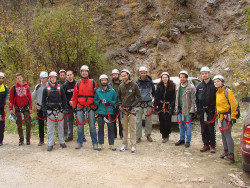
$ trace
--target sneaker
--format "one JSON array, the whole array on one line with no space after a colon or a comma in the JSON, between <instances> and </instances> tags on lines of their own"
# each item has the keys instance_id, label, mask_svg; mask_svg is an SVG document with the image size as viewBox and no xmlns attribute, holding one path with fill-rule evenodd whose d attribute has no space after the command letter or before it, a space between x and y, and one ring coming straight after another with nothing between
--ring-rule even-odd
<instances>
[{"instance_id":1,"label":"sneaker","mask_svg":"<svg viewBox=\"0 0 250 188\"><path fill-rule=\"evenodd\" d=\"M23 141L19 140L19 146L23 145Z\"/></svg>"},{"instance_id":2,"label":"sneaker","mask_svg":"<svg viewBox=\"0 0 250 188\"><path fill-rule=\"evenodd\" d=\"M72 138L68 138L64 141L67 142L72 141L74 139Z\"/></svg>"},{"instance_id":3,"label":"sneaker","mask_svg":"<svg viewBox=\"0 0 250 188\"><path fill-rule=\"evenodd\" d=\"M0 147L1 146L4 144L0 143Z\"/></svg>"},{"instance_id":4,"label":"sneaker","mask_svg":"<svg viewBox=\"0 0 250 188\"><path fill-rule=\"evenodd\" d=\"M93 144L93 148L94 150L98 150L98 145L97 144Z\"/></svg>"},{"instance_id":5,"label":"sneaker","mask_svg":"<svg viewBox=\"0 0 250 188\"><path fill-rule=\"evenodd\" d=\"M162 141L162 143L166 143L169 139L167 138L163 138Z\"/></svg>"},{"instance_id":6,"label":"sneaker","mask_svg":"<svg viewBox=\"0 0 250 188\"><path fill-rule=\"evenodd\" d=\"M114 145L110 145L110 149L113 151L116 151L116 149Z\"/></svg>"},{"instance_id":7,"label":"sneaker","mask_svg":"<svg viewBox=\"0 0 250 188\"><path fill-rule=\"evenodd\" d=\"M98 151L101 151L103 148L103 144L99 144L98 147Z\"/></svg>"},{"instance_id":8,"label":"sneaker","mask_svg":"<svg viewBox=\"0 0 250 188\"><path fill-rule=\"evenodd\" d=\"M123 139L123 136L120 136L120 139Z\"/></svg>"},{"instance_id":9,"label":"sneaker","mask_svg":"<svg viewBox=\"0 0 250 188\"><path fill-rule=\"evenodd\" d=\"M141 138L137 138L136 141L137 144L141 142L142 141Z\"/></svg>"},{"instance_id":10,"label":"sneaker","mask_svg":"<svg viewBox=\"0 0 250 188\"><path fill-rule=\"evenodd\" d=\"M26 140L26 145L30 145L30 140Z\"/></svg>"},{"instance_id":11,"label":"sneaker","mask_svg":"<svg viewBox=\"0 0 250 188\"><path fill-rule=\"evenodd\" d=\"M82 146L82 144L78 144L78 142L75 148L76 149L80 149Z\"/></svg>"},{"instance_id":12,"label":"sneaker","mask_svg":"<svg viewBox=\"0 0 250 188\"><path fill-rule=\"evenodd\" d=\"M136 147L134 146L132 146L131 151L131 153L135 153L136 151Z\"/></svg>"},{"instance_id":13,"label":"sneaker","mask_svg":"<svg viewBox=\"0 0 250 188\"><path fill-rule=\"evenodd\" d=\"M86 137L85 139L84 137L83 142L87 142Z\"/></svg>"},{"instance_id":14,"label":"sneaker","mask_svg":"<svg viewBox=\"0 0 250 188\"><path fill-rule=\"evenodd\" d=\"M47 152L48 151L52 151L53 147L54 146L48 146Z\"/></svg>"},{"instance_id":15,"label":"sneaker","mask_svg":"<svg viewBox=\"0 0 250 188\"><path fill-rule=\"evenodd\" d=\"M63 148L66 148L67 147L65 143L63 143L59 145Z\"/></svg>"},{"instance_id":16,"label":"sneaker","mask_svg":"<svg viewBox=\"0 0 250 188\"><path fill-rule=\"evenodd\" d=\"M200 150L200 152L205 152L211 149L210 148L210 147L206 145L204 145Z\"/></svg>"},{"instance_id":17,"label":"sneaker","mask_svg":"<svg viewBox=\"0 0 250 188\"><path fill-rule=\"evenodd\" d=\"M121 152L123 152L128 148L127 145L122 145L122 147L120 149Z\"/></svg>"},{"instance_id":18,"label":"sneaker","mask_svg":"<svg viewBox=\"0 0 250 188\"><path fill-rule=\"evenodd\" d=\"M228 150L224 150L224 153L220 155L220 158L223 159L228 155Z\"/></svg>"},{"instance_id":19,"label":"sneaker","mask_svg":"<svg viewBox=\"0 0 250 188\"><path fill-rule=\"evenodd\" d=\"M38 145L39 146L41 146L45 143L41 141L40 141Z\"/></svg>"},{"instance_id":20,"label":"sneaker","mask_svg":"<svg viewBox=\"0 0 250 188\"><path fill-rule=\"evenodd\" d=\"M177 146L185 144L185 140L180 140L174 144L176 145L174 146Z\"/></svg>"},{"instance_id":21,"label":"sneaker","mask_svg":"<svg viewBox=\"0 0 250 188\"><path fill-rule=\"evenodd\" d=\"M216 153L216 152L215 148L211 147L210 149L210 153Z\"/></svg>"},{"instance_id":22,"label":"sneaker","mask_svg":"<svg viewBox=\"0 0 250 188\"><path fill-rule=\"evenodd\" d=\"M185 145L186 148L190 147L190 142L186 142Z\"/></svg>"},{"instance_id":23,"label":"sneaker","mask_svg":"<svg viewBox=\"0 0 250 188\"><path fill-rule=\"evenodd\" d=\"M228 153L226 157L225 155L225 158L223 158L231 162L232 163L236 162L235 161L234 158L234 154L232 153Z\"/></svg>"},{"instance_id":24,"label":"sneaker","mask_svg":"<svg viewBox=\"0 0 250 188\"><path fill-rule=\"evenodd\" d=\"M151 142L153 141L152 137L149 135L148 134L147 139L150 143Z\"/></svg>"}]
</instances>

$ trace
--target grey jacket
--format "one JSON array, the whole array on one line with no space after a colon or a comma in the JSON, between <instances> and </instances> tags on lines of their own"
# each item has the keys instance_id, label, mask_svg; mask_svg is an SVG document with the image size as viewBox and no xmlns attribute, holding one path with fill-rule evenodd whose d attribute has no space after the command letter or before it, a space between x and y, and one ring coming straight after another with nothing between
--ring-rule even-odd
<instances>
[{"instance_id":1,"label":"grey jacket","mask_svg":"<svg viewBox=\"0 0 250 188\"><path fill-rule=\"evenodd\" d=\"M190 113L195 113L195 86L191 84L188 81L188 84L183 94L182 99L182 104L183 102L182 109L182 117L190 115ZM179 97L180 85L179 83L176 88L176 98L175 107L177 111L178 109Z\"/></svg>"},{"instance_id":2,"label":"grey jacket","mask_svg":"<svg viewBox=\"0 0 250 188\"><path fill-rule=\"evenodd\" d=\"M153 97L155 97L155 87L153 82L150 76L147 76L145 80L141 80L140 76L136 82L139 87L141 93L142 99L142 101L152 101Z\"/></svg>"},{"instance_id":3,"label":"grey jacket","mask_svg":"<svg viewBox=\"0 0 250 188\"><path fill-rule=\"evenodd\" d=\"M36 96L37 98L37 110L40 110L42 105L42 96L44 88L46 88L47 84L46 85L42 85L41 82L39 85L38 83L35 87L34 92L33 90L31 97L32 95L33 100Z\"/></svg>"}]
</instances>

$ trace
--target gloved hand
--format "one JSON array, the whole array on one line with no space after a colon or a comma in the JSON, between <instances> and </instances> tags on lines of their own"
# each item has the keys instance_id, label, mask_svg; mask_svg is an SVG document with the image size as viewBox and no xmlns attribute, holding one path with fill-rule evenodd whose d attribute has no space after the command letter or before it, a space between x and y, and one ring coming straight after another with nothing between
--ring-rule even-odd
<instances>
[{"instance_id":1,"label":"gloved hand","mask_svg":"<svg viewBox=\"0 0 250 188\"><path fill-rule=\"evenodd\" d=\"M75 108L72 109L74 114L75 113L77 112L77 109Z\"/></svg>"},{"instance_id":2,"label":"gloved hand","mask_svg":"<svg viewBox=\"0 0 250 188\"><path fill-rule=\"evenodd\" d=\"M233 123L236 123L236 119L231 119L232 124Z\"/></svg>"},{"instance_id":3,"label":"gloved hand","mask_svg":"<svg viewBox=\"0 0 250 188\"><path fill-rule=\"evenodd\" d=\"M195 116L195 114L194 113L190 113L191 118L193 119Z\"/></svg>"},{"instance_id":4,"label":"gloved hand","mask_svg":"<svg viewBox=\"0 0 250 188\"><path fill-rule=\"evenodd\" d=\"M134 105L133 104L128 107L127 108L128 111L131 111L133 109Z\"/></svg>"},{"instance_id":5,"label":"gloved hand","mask_svg":"<svg viewBox=\"0 0 250 188\"><path fill-rule=\"evenodd\" d=\"M112 105L112 103L110 102L106 102L105 105L107 107Z\"/></svg>"},{"instance_id":6,"label":"gloved hand","mask_svg":"<svg viewBox=\"0 0 250 188\"><path fill-rule=\"evenodd\" d=\"M102 104L103 102L103 100L99 100L98 103L98 104Z\"/></svg>"},{"instance_id":7,"label":"gloved hand","mask_svg":"<svg viewBox=\"0 0 250 188\"><path fill-rule=\"evenodd\" d=\"M159 112L159 108L160 107L156 106L155 105L154 110L156 113Z\"/></svg>"}]
</instances>

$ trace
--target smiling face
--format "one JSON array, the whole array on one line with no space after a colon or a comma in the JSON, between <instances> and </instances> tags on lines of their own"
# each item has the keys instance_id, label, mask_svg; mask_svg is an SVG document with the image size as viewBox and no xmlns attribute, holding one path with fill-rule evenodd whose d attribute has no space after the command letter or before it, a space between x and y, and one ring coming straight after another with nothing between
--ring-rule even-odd
<instances>
[{"instance_id":1,"label":"smiling face","mask_svg":"<svg viewBox=\"0 0 250 188\"><path fill-rule=\"evenodd\" d=\"M103 77L100 81L102 86L107 86L108 82L108 79L104 78Z\"/></svg>"},{"instance_id":2,"label":"smiling face","mask_svg":"<svg viewBox=\"0 0 250 188\"><path fill-rule=\"evenodd\" d=\"M118 80L119 78L119 74L118 73L114 73L113 72L112 77L114 80Z\"/></svg>"},{"instance_id":3,"label":"smiling face","mask_svg":"<svg viewBox=\"0 0 250 188\"><path fill-rule=\"evenodd\" d=\"M83 79L87 79L88 78L88 74L89 74L87 70L82 70L81 72L81 76Z\"/></svg>"},{"instance_id":4,"label":"smiling face","mask_svg":"<svg viewBox=\"0 0 250 188\"><path fill-rule=\"evenodd\" d=\"M210 72L206 71L205 71L201 72L202 81L203 80L207 81L210 77Z\"/></svg>"},{"instance_id":5,"label":"smiling face","mask_svg":"<svg viewBox=\"0 0 250 188\"><path fill-rule=\"evenodd\" d=\"M145 71L140 71L139 75L140 75L141 80L145 80L147 76L147 72Z\"/></svg>"},{"instance_id":6,"label":"smiling face","mask_svg":"<svg viewBox=\"0 0 250 188\"><path fill-rule=\"evenodd\" d=\"M185 84L187 82L187 78L186 74L181 74L179 75L180 81L181 84Z\"/></svg>"},{"instance_id":7,"label":"smiling face","mask_svg":"<svg viewBox=\"0 0 250 188\"><path fill-rule=\"evenodd\" d=\"M169 79L167 75L163 75L162 78L163 83L166 84L167 84Z\"/></svg>"},{"instance_id":8,"label":"smiling face","mask_svg":"<svg viewBox=\"0 0 250 188\"><path fill-rule=\"evenodd\" d=\"M121 75L123 82L127 83L125 82L127 82L129 78L129 74L126 72L122 72Z\"/></svg>"},{"instance_id":9,"label":"smiling face","mask_svg":"<svg viewBox=\"0 0 250 188\"><path fill-rule=\"evenodd\" d=\"M222 87L223 86L223 82L219 79L215 79L214 82L215 87L218 88Z\"/></svg>"},{"instance_id":10,"label":"smiling face","mask_svg":"<svg viewBox=\"0 0 250 188\"><path fill-rule=\"evenodd\" d=\"M50 76L50 78L49 78L51 83L54 84L56 83L57 77L55 76Z\"/></svg>"},{"instance_id":11,"label":"smiling face","mask_svg":"<svg viewBox=\"0 0 250 188\"><path fill-rule=\"evenodd\" d=\"M67 79L70 83L71 82L74 80L74 75L72 71L67 71Z\"/></svg>"}]
</instances>

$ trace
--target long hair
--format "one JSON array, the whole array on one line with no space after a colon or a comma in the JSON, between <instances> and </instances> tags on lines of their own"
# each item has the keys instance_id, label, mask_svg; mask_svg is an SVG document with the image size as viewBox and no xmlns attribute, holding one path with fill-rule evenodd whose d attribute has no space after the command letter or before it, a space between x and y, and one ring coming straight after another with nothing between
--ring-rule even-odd
<instances>
[{"instance_id":1,"label":"long hair","mask_svg":"<svg viewBox=\"0 0 250 188\"><path fill-rule=\"evenodd\" d=\"M167 87L169 91L171 91L175 89L175 83L171 80L169 78ZM159 85L164 86L164 84L162 80L156 85Z\"/></svg>"}]
</instances>

